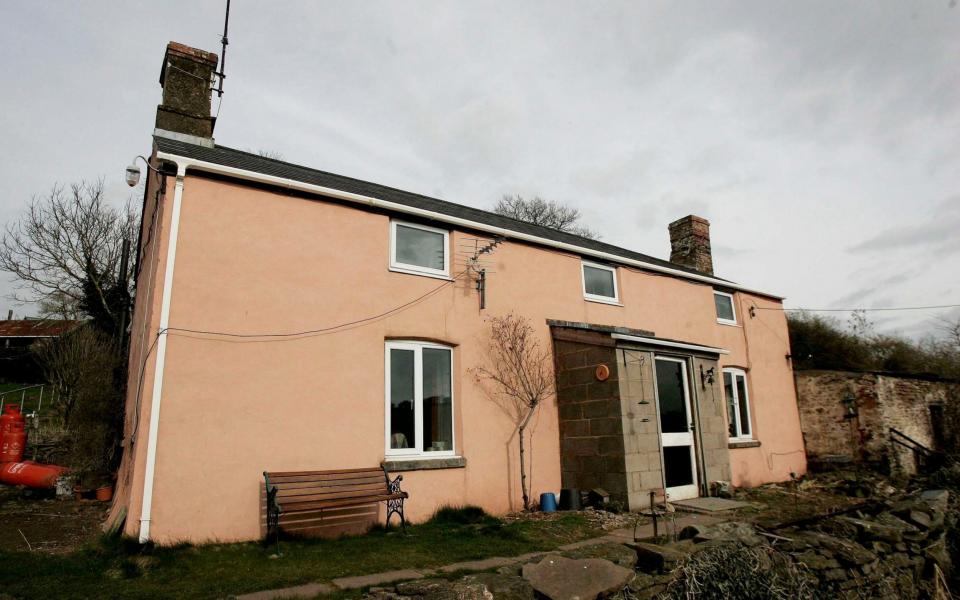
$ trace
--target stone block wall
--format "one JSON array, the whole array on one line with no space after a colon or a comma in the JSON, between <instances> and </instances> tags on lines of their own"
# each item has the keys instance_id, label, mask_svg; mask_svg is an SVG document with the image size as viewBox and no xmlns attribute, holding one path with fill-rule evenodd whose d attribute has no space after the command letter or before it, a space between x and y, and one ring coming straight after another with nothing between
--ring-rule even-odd
<instances>
[{"instance_id":1,"label":"stone block wall","mask_svg":"<svg viewBox=\"0 0 960 600\"><path fill-rule=\"evenodd\" d=\"M622 424L628 504L631 511L649 508L649 491L654 490L663 490L664 484L660 448L654 380L653 352L627 349L617 349L617 357L620 374L620 407ZM662 501L662 494L658 494L656 502Z\"/></svg>"},{"instance_id":2,"label":"stone block wall","mask_svg":"<svg viewBox=\"0 0 960 600\"><path fill-rule=\"evenodd\" d=\"M615 344L608 334L570 329L554 328L552 332L557 376L557 395L561 456L561 483L563 488L572 488L586 491L599 487L610 493L611 498L627 505L627 487L624 460L624 442ZM604 381L597 379L597 368L604 364L610 371L609 378Z\"/></svg>"},{"instance_id":3,"label":"stone block wall","mask_svg":"<svg viewBox=\"0 0 960 600\"><path fill-rule=\"evenodd\" d=\"M726 401L724 396L722 372L716 360L696 357L693 360L693 372L690 377L694 391L695 406L698 406L699 429L704 470L708 491L711 483L717 481L731 482L731 473L729 447L729 434L726 417ZM714 380L711 384L701 378L701 373L707 373L710 369L714 369Z\"/></svg>"},{"instance_id":4,"label":"stone block wall","mask_svg":"<svg viewBox=\"0 0 960 600\"><path fill-rule=\"evenodd\" d=\"M941 451L938 427L950 427L931 414L931 406L944 406L960 400L960 383L894 376L886 374L812 370L795 372L801 423L809 459L813 464L837 461L864 462L888 466L906 475L917 471L912 451L890 442L889 427L895 428L927 447Z\"/></svg>"}]
</instances>

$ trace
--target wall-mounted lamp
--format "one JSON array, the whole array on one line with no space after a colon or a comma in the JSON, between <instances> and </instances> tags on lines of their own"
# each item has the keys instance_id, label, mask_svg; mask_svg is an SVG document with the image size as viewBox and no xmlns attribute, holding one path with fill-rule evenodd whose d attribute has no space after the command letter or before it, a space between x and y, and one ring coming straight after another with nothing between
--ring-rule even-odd
<instances>
[{"instance_id":1,"label":"wall-mounted lamp","mask_svg":"<svg viewBox=\"0 0 960 600\"><path fill-rule=\"evenodd\" d=\"M715 367L712 367L706 370L705 371L702 365L700 367L702 387L706 387L707 384L712 385L715 380Z\"/></svg>"},{"instance_id":2,"label":"wall-mounted lamp","mask_svg":"<svg viewBox=\"0 0 960 600\"><path fill-rule=\"evenodd\" d=\"M144 157L140 155L134 157L130 164L125 171L125 175L126 183L131 187L135 187L139 181L141 172L139 168L136 164L136 160L139 159L143 160L147 167L155 172L160 173L159 169L157 169L149 164L148 160Z\"/></svg>"}]
</instances>

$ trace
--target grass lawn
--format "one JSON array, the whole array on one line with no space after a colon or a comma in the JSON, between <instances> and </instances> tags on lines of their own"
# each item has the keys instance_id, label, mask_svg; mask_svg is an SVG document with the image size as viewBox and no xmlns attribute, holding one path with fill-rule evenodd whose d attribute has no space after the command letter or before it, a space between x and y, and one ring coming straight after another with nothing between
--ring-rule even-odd
<instances>
[{"instance_id":1,"label":"grass lawn","mask_svg":"<svg viewBox=\"0 0 960 600\"><path fill-rule=\"evenodd\" d=\"M26 413L36 410L40 401L40 387L6 395L0 399L0 404L17 404L19 407L22 399L24 403L23 410ZM11 383L9 384L0 384L0 395L36 384ZM45 406L49 402L52 391L52 386L46 385L43 390L43 402Z\"/></svg>"},{"instance_id":2,"label":"grass lawn","mask_svg":"<svg viewBox=\"0 0 960 600\"><path fill-rule=\"evenodd\" d=\"M104 540L68 555L0 551L0 598L7 594L17 598L222 598L229 595L399 569L438 566L454 562L553 549L564 544L604 533L595 529L581 515L561 513L551 520L523 520L507 523L468 508L442 511L429 522L409 527L407 537L396 530L377 529L366 535L332 540L301 540L281 541L282 557L271 558L277 547L255 543L218 544L156 548L142 548L129 540Z\"/></svg>"}]
</instances>

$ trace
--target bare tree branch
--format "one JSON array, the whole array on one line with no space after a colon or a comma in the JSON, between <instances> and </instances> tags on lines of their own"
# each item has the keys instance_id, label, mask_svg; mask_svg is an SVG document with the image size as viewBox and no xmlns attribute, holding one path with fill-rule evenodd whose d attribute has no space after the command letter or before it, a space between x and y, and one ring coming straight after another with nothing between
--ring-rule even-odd
<instances>
[{"instance_id":1,"label":"bare tree branch","mask_svg":"<svg viewBox=\"0 0 960 600\"><path fill-rule=\"evenodd\" d=\"M522 221L574 234L590 239L600 239L599 234L589 228L576 224L582 215L579 210L553 201L547 201L537 197L528 200L519 195L504 195L493 208L493 212Z\"/></svg>"},{"instance_id":2,"label":"bare tree branch","mask_svg":"<svg viewBox=\"0 0 960 600\"><path fill-rule=\"evenodd\" d=\"M45 195L33 197L24 217L7 225L0 246L0 268L13 274L18 281L18 289L11 297L17 301L39 303L43 315L74 318L84 313L115 319L119 304L111 295L122 289L129 293L132 286L132 272L125 283L117 281L123 253L124 239L131 240L136 238L137 219L129 206L124 210L115 209L105 204L102 180L77 183L68 186L56 185ZM131 249L127 259L132 261L135 250Z\"/></svg>"},{"instance_id":3,"label":"bare tree branch","mask_svg":"<svg viewBox=\"0 0 960 600\"><path fill-rule=\"evenodd\" d=\"M524 508L529 508L530 502L526 471L524 432L538 406L555 392L551 355L548 351L540 347L533 328L526 318L510 314L490 319L490 329L486 349L486 362L471 369L476 381L484 390L489 399L496 403L511 419L517 428L519 441L521 481Z\"/></svg>"}]
</instances>

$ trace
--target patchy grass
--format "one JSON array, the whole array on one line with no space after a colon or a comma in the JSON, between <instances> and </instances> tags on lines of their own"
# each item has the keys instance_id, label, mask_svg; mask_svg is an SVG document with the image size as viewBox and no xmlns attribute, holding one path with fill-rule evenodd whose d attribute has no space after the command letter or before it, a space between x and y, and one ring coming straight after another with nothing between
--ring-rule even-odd
<instances>
[{"instance_id":1,"label":"patchy grass","mask_svg":"<svg viewBox=\"0 0 960 600\"><path fill-rule=\"evenodd\" d=\"M141 547L127 539L104 539L68 555L55 556L33 552L0 552L0 590L17 598L211 598L351 576L407 568L430 567L460 561L541 551L601 534L579 514L561 514L550 520L521 520L507 524L476 509L467 507L459 509L441 509L430 522L408 527L409 535L379 527L367 535L330 540L293 540L281 542L282 557L272 558L276 546L256 543L215 544L197 546Z\"/></svg>"}]
</instances>

